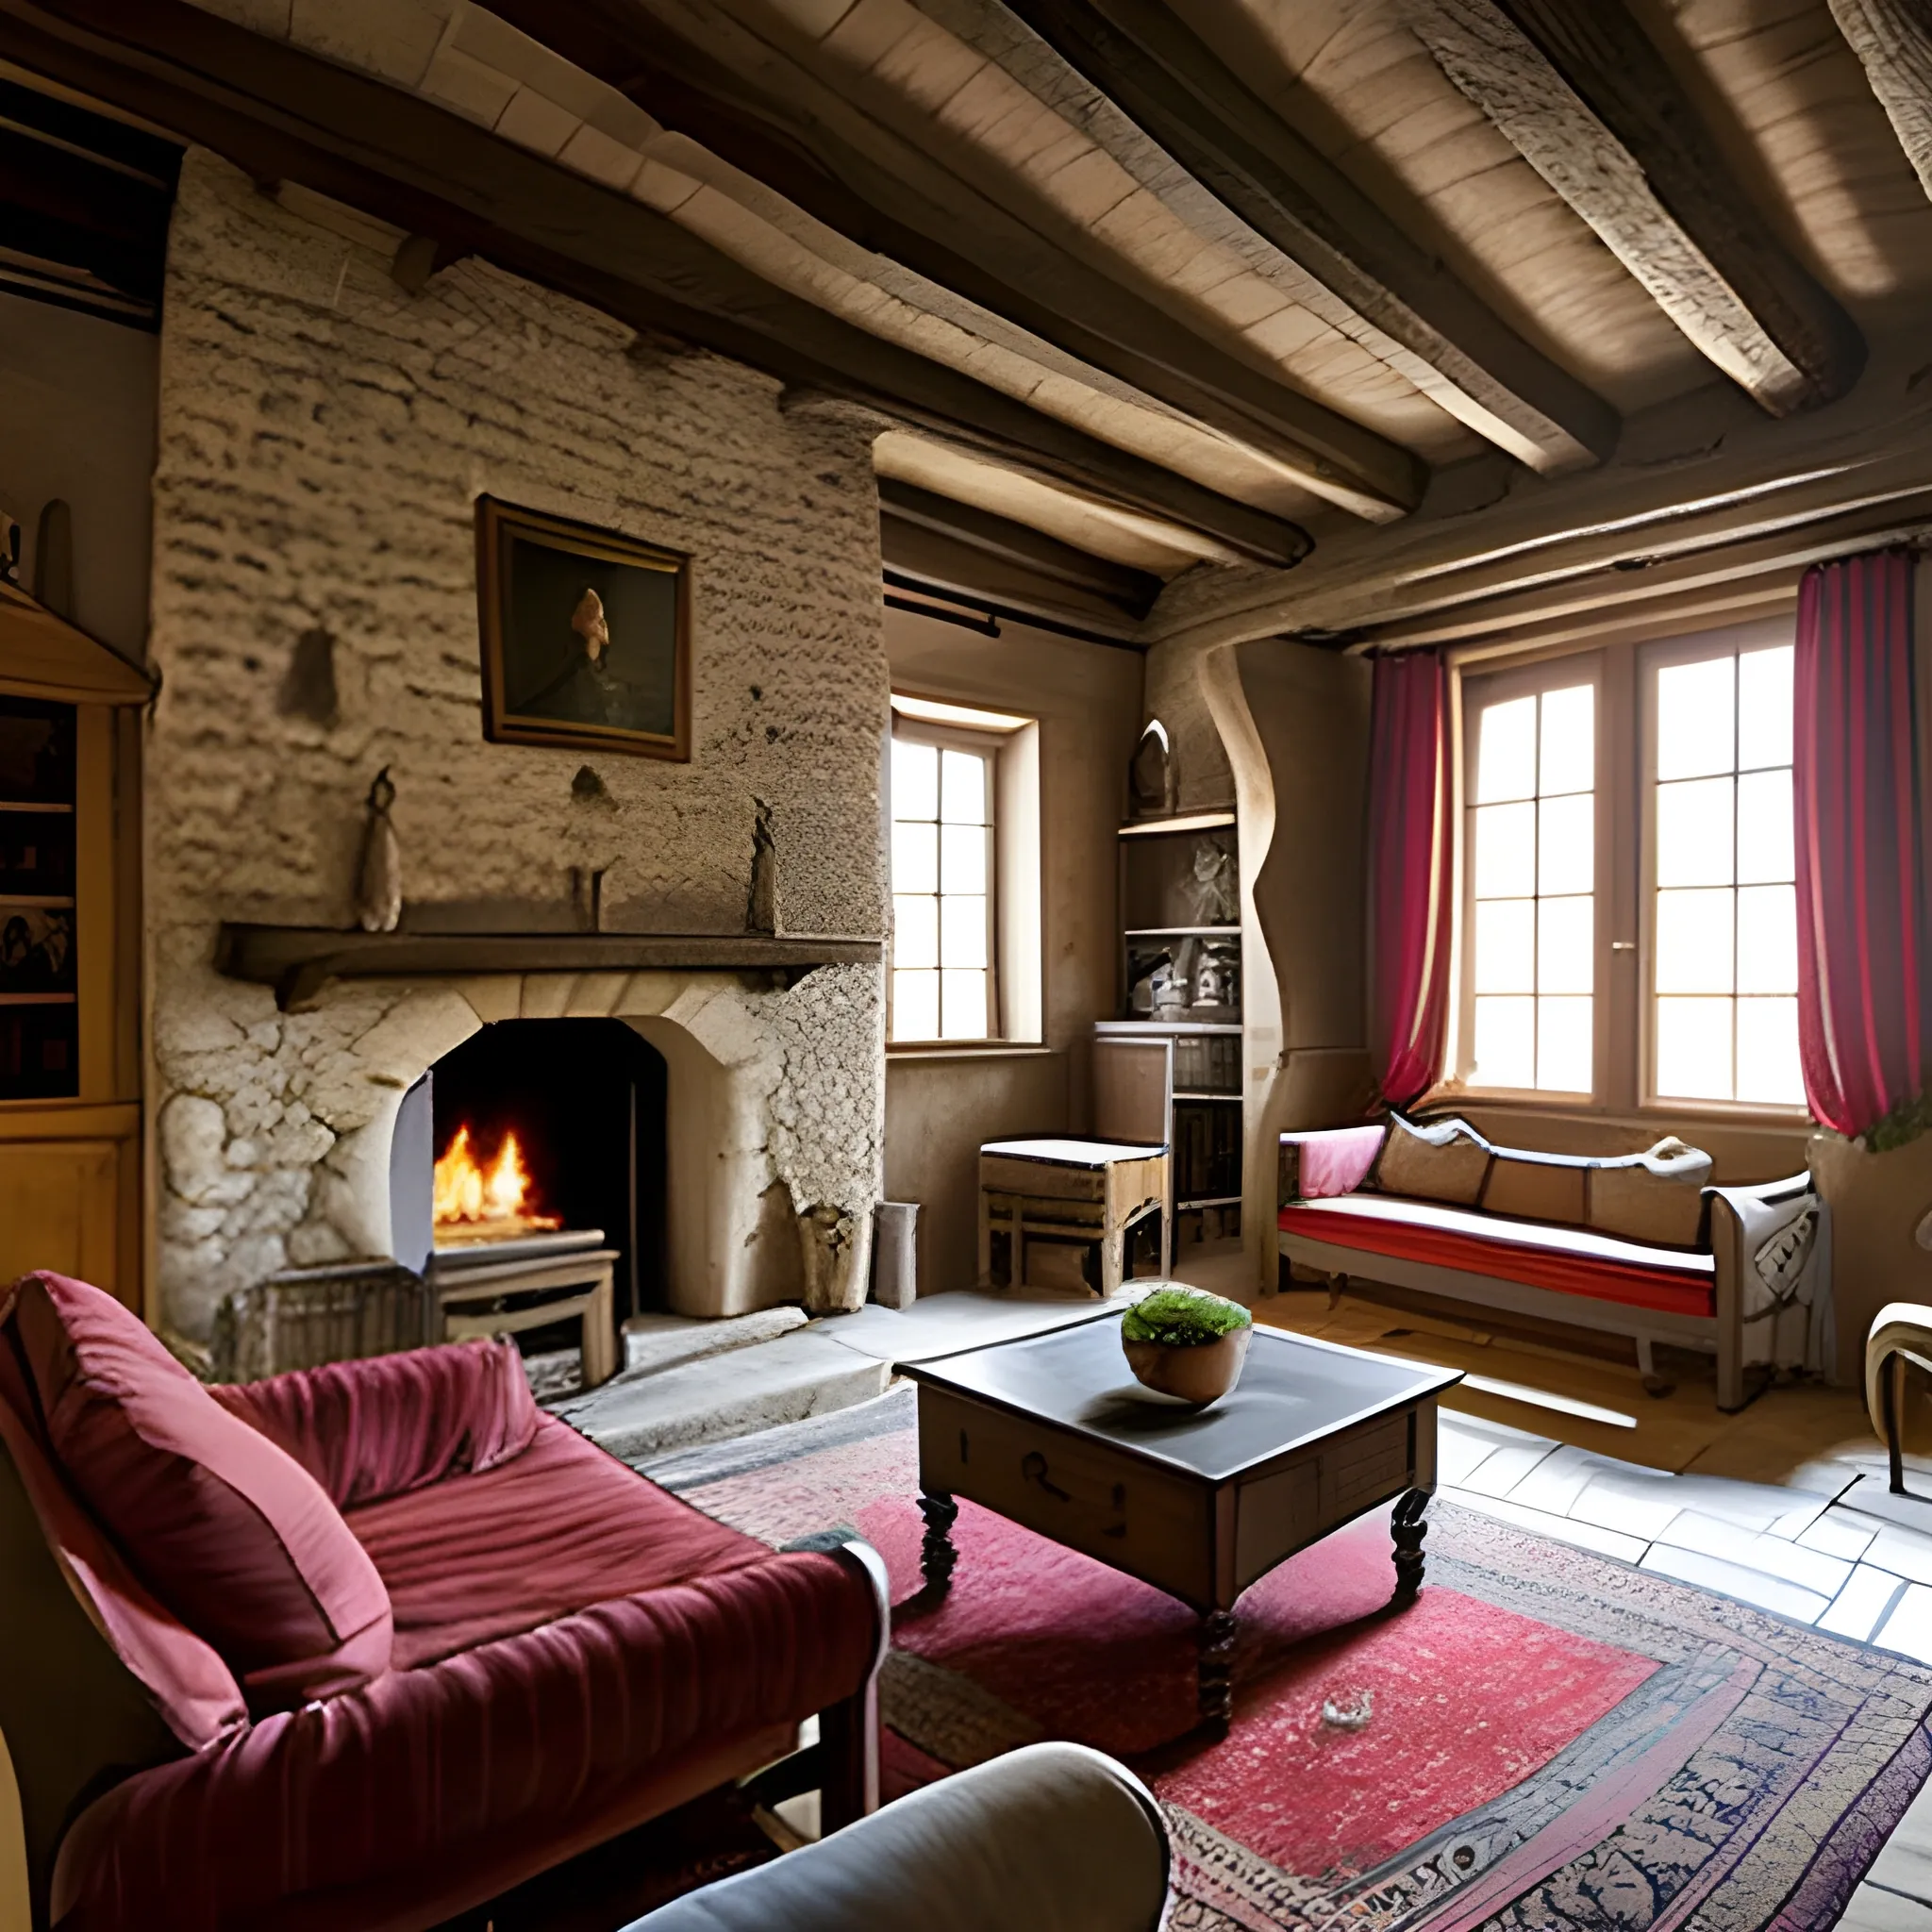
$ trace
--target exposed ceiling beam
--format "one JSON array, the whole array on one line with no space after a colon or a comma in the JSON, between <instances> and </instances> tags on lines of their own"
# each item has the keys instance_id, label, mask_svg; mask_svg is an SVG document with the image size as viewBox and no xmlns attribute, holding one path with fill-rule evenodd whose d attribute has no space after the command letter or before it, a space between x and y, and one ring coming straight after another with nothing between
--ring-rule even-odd
<instances>
[{"instance_id":1,"label":"exposed ceiling beam","mask_svg":"<svg viewBox=\"0 0 1932 1932\"><path fill-rule=\"evenodd\" d=\"M1683 88L1622 0L1410 0L1407 17L1445 74L1605 242L1697 348L1773 415L1782 416L1843 395L1863 367L1866 347L1854 322L1774 235L1731 171Z\"/></svg>"},{"instance_id":2,"label":"exposed ceiling beam","mask_svg":"<svg viewBox=\"0 0 1932 1932\"><path fill-rule=\"evenodd\" d=\"M1163 587L1159 576L1107 561L1015 522L894 478L881 476L878 486L882 519L940 536L976 554L1101 601L1135 620L1143 619ZM965 587L996 591L1004 586L983 584Z\"/></svg>"},{"instance_id":3,"label":"exposed ceiling beam","mask_svg":"<svg viewBox=\"0 0 1932 1932\"><path fill-rule=\"evenodd\" d=\"M1298 525L1235 501L1044 416L983 384L867 333L768 284L662 215L396 89L175 0L65 0L58 15L27 0L0 0L10 58L203 143L265 180L288 176L460 252L475 253L633 324L691 341L786 379L867 403L898 421L936 428L1217 540L1259 561L1289 566L1306 555L1310 541Z\"/></svg>"},{"instance_id":4,"label":"exposed ceiling beam","mask_svg":"<svg viewBox=\"0 0 1932 1932\"><path fill-rule=\"evenodd\" d=\"M1927 194L1932 196L1932 5L1925 0L1828 0L1840 31L1864 68L1870 83Z\"/></svg>"},{"instance_id":5,"label":"exposed ceiling beam","mask_svg":"<svg viewBox=\"0 0 1932 1932\"><path fill-rule=\"evenodd\" d=\"M1008 6L1247 225L1309 274L1360 319L1359 339L1450 414L1538 471L1556 472L1585 466L1611 453L1619 423L1608 405L1524 340L1443 265L1407 237L1336 167L1245 85L1174 10L1155 0L1007 0Z\"/></svg>"},{"instance_id":6,"label":"exposed ceiling beam","mask_svg":"<svg viewBox=\"0 0 1932 1932\"><path fill-rule=\"evenodd\" d=\"M1425 481L1424 466L1408 451L1212 344L1153 304L1076 258L837 97L775 49L760 46L756 65L681 40L666 24L620 0L496 0L491 9L531 37L623 92L665 125L688 136L836 231L1273 460L1319 495L1371 521L1391 521L1416 507ZM732 31L721 16L712 30Z\"/></svg>"}]
</instances>

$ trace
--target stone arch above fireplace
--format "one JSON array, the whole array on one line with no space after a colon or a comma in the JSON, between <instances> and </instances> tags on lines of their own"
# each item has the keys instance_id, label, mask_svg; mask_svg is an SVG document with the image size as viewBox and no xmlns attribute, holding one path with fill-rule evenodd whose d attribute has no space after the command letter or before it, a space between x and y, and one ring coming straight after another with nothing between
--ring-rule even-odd
<instances>
[{"instance_id":1,"label":"stone arch above fireplace","mask_svg":"<svg viewBox=\"0 0 1932 1932\"><path fill-rule=\"evenodd\" d=\"M856 1306L864 1298L873 1203L878 1195L880 1095L851 1070L879 1063L879 973L874 966L826 966L787 988L773 974L722 972L503 974L329 986L308 1012L276 1014L267 991L208 974L192 1018L177 1001L158 1028L157 1054L165 1091L158 1110L161 1191L158 1273L164 1324L191 1339L207 1335L221 1298L288 1266L391 1254L391 1145L404 1094L436 1061L491 1020L610 1017L631 1024L668 1062L668 1301L678 1313L716 1317L794 1300L819 1309Z\"/></svg>"}]
</instances>

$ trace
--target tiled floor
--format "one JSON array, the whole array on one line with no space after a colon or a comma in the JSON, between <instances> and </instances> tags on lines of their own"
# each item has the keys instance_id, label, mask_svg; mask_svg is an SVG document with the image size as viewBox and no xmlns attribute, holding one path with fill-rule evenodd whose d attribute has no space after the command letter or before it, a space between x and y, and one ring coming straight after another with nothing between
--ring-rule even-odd
<instances>
[{"instance_id":1,"label":"tiled floor","mask_svg":"<svg viewBox=\"0 0 1932 1932\"><path fill-rule=\"evenodd\" d=\"M1536 1532L1630 1562L1843 1636L1932 1664L1932 1500L1900 1512L1923 1515L1923 1528L1871 1516L1848 1500L1874 1479L1884 1489L1884 1457L1876 1443L1834 1462L1807 1464L1805 1489L1662 1472L1601 1456L1484 1418L1444 1410L1439 1434L1441 1496ZM1907 1811L1840 1922L1840 1932L1932 1932L1932 1786ZM1932 1494L1932 1480L1916 1478Z\"/></svg>"}]
</instances>

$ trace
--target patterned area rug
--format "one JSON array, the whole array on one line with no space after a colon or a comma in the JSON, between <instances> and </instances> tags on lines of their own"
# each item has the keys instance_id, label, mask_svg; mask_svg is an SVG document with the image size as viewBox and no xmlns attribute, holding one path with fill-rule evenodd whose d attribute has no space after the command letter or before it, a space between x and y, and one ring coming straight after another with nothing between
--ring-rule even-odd
<instances>
[{"instance_id":1,"label":"patterned area rug","mask_svg":"<svg viewBox=\"0 0 1932 1932\"><path fill-rule=\"evenodd\" d=\"M1233 1728L1218 1744L1193 1737L1193 1617L1163 1594L965 1504L954 1534L960 1562L943 1605L920 1604L912 1392L904 1389L864 1407L675 1457L646 1471L714 1515L775 1543L837 1523L853 1525L883 1553L893 1579L895 1634L882 1686L891 1776L901 1790L1042 1737L1075 1739L1121 1757L1156 1790L1173 1824L1179 1900L1170 1924L1188 1932L1431 1931L1824 1932L1932 1767L1932 1670L1447 1505L1432 1506L1425 1591L1408 1611L1385 1610L1392 1580L1386 1514L1355 1524L1267 1576L1241 1601Z\"/></svg>"}]
</instances>

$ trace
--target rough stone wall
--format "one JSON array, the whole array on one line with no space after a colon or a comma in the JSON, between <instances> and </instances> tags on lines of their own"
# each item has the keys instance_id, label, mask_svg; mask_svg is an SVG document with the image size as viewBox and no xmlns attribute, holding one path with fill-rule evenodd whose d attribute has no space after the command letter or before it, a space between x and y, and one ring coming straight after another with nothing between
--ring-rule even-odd
<instances>
[{"instance_id":1,"label":"rough stone wall","mask_svg":"<svg viewBox=\"0 0 1932 1932\"><path fill-rule=\"evenodd\" d=\"M409 908L449 924L469 916L496 929L572 927L571 869L606 867L606 929L729 932L744 927L755 797L772 805L784 930L871 935L883 929L877 775L889 686L881 628L874 487L864 431L779 410L777 384L728 361L661 342L475 260L449 267L411 299L375 255L281 208L224 163L194 151L184 167L171 240L162 360L151 656L163 679L147 750L148 899L162 1315L184 1334L204 1334L219 1297L286 1264L367 1252L379 1236L373 1177L401 1089L476 1022L408 987L336 986L308 1013L277 1014L271 993L213 972L221 919L348 926L366 789L389 766ZM485 743L481 733L473 510L479 493L636 535L692 555L693 729L691 763ZM789 993L741 986L747 1023L769 1035L767 1160L800 1216L827 1208L862 1230L878 1190L883 1078L882 988L876 968L821 969Z\"/></svg>"}]
</instances>

